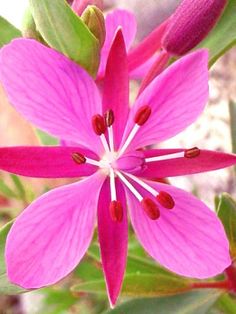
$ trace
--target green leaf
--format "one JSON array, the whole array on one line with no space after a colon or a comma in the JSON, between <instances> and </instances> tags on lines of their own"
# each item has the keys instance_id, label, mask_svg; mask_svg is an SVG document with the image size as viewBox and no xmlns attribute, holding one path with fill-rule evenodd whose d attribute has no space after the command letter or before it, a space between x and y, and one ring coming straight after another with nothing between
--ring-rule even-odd
<instances>
[{"instance_id":1,"label":"green leaf","mask_svg":"<svg viewBox=\"0 0 236 314\"><path fill-rule=\"evenodd\" d=\"M0 294L8 295L13 294L17 294L22 293L27 291L15 285L14 285L9 282L6 273L6 269L4 253L5 249L5 244L8 232L9 232L11 227L12 227L13 221L12 221L4 225L0 230Z\"/></svg>"},{"instance_id":2,"label":"green leaf","mask_svg":"<svg viewBox=\"0 0 236 314\"><path fill-rule=\"evenodd\" d=\"M127 296L141 296L145 297L158 296L169 295L185 291L190 290L192 286L190 280L184 278L180 278L176 279L175 277L171 278L170 276L161 275L157 274L128 274L124 279L123 287L120 295ZM106 286L104 280L94 280L94 281L82 283L76 285L71 288L73 293L77 293L86 292L93 293L106 294Z\"/></svg>"},{"instance_id":3,"label":"green leaf","mask_svg":"<svg viewBox=\"0 0 236 314\"><path fill-rule=\"evenodd\" d=\"M209 49L210 55L210 67L214 64L220 56L222 56L225 52L236 44L236 18L235 14L236 10L236 0L229 0L224 12L217 24L216 27L212 30L204 41L202 41L198 48L204 47Z\"/></svg>"},{"instance_id":4,"label":"green leaf","mask_svg":"<svg viewBox=\"0 0 236 314\"><path fill-rule=\"evenodd\" d=\"M30 7L37 29L40 33L45 41L53 48L61 52L85 68L90 74L95 76L99 63L99 54L100 46L98 41L96 38L88 28L82 21L79 16L76 15L67 3L63 0L30 0Z\"/></svg>"},{"instance_id":5,"label":"green leaf","mask_svg":"<svg viewBox=\"0 0 236 314\"><path fill-rule=\"evenodd\" d=\"M110 310L104 313L105 314L155 314L167 314L171 313L176 314L206 314L209 309L220 296L221 292L214 290L198 290L200 291L189 292L184 294L168 297L157 298L139 299L135 299L122 304L123 305L117 306L114 310Z\"/></svg>"},{"instance_id":6,"label":"green leaf","mask_svg":"<svg viewBox=\"0 0 236 314\"><path fill-rule=\"evenodd\" d=\"M228 194L227 193L223 193L220 198L220 201L218 206L217 213L224 226L230 245L230 251L232 259L236 258L236 203L234 199Z\"/></svg>"},{"instance_id":7,"label":"green leaf","mask_svg":"<svg viewBox=\"0 0 236 314\"><path fill-rule=\"evenodd\" d=\"M0 179L0 194L2 194L2 195L7 197L8 198L18 198L16 193L9 187L8 186L4 181L3 179Z\"/></svg>"},{"instance_id":8,"label":"green leaf","mask_svg":"<svg viewBox=\"0 0 236 314\"><path fill-rule=\"evenodd\" d=\"M235 102L231 100L229 103L230 122L231 139L232 145L232 152L235 153L236 153L236 102Z\"/></svg>"},{"instance_id":9,"label":"green leaf","mask_svg":"<svg viewBox=\"0 0 236 314\"><path fill-rule=\"evenodd\" d=\"M220 310L225 314L235 314L236 312L236 300L231 297L231 296L227 294L223 294L217 301L216 303L216 307Z\"/></svg>"},{"instance_id":10,"label":"green leaf","mask_svg":"<svg viewBox=\"0 0 236 314\"><path fill-rule=\"evenodd\" d=\"M39 138L40 142L44 145L55 146L53 145L58 145L59 141L57 138L53 137L50 135L46 133L39 129L36 129L36 134Z\"/></svg>"},{"instance_id":11,"label":"green leaf","mask_svg":"<svg viewBox=\"0 0 236 314\"><path fill-rule=\"evenodd\" d=\"M7 21L7 20L0 16L0 47L8 43L13 39L19 37L21 37L21 33L20 30L19 30Z\"/></svg>"},{"instance_id":12,"label":"green leaf","mask_svg":"<svg viewBox=\"0 0 236 314\"><path fill-rule=\"evenodd\" d=\"M10 174L12 180L16 188L16 190L21 200L25 200L26 198L26 194L25 189L19 177L13 174Z\"/></svg>"},{"instance_id":13,"label":"green leaf","mask_svg":"<svg viewBox=\"0 0 236 314\"><path fill-rule=\"evenodd\" d=\"M141 249L139 243L138 245L135 249L133 245L131 250L130 248L127 260L126 274L138 274L142 273L149 274L147 273L154 274L163 275L177 278L181 278L181 277L175 274L168 271L160 266L154 261L148 257L144 255L143 254L143 250ZM98 244L97 243L93 243L90 247L87 253L92 258L98 262L100 262L100 257ZM138 256L134 254L139 253ZM140 253L140 249L142 250Z\"/></svg>"}]
</instances>

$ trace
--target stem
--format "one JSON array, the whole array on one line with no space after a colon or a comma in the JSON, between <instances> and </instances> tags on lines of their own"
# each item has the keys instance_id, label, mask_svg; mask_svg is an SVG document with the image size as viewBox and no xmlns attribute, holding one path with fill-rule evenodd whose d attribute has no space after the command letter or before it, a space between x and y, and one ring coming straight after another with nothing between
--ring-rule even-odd
<instances>
[{"instance_id":1,"label":"stem","mask_svg":"<svg viewBox=\"0 0 236 314\"><path fill-rule=\"evenodd\" d=\"M229 281L228 280L224 280L224 281L205 282L195 282L192 284L192 288L195 289L211 289L209 288L222 289L229 290L231 286Z\"/></svg>"}]
</instances>

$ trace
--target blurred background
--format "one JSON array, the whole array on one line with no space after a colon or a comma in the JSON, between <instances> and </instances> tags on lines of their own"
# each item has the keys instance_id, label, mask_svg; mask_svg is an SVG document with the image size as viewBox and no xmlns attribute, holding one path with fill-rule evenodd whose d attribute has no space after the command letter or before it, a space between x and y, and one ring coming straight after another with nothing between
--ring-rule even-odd
<instances>
[{"instance_id":1,"label":"blurred background","mask_svg":"<svg viewBox=\"0 0 236 314\"><path fill-rule=\"evenodd\" d=\"M232 151L232 142L230 124L229 106L230 100L236 100L236 48L233 48L212 67L210 74L210 100L205 112L196 123L176 137L165 143L163 147L175 148L180 147L190 148L196 146L207 149L227 151ZM62 285L63 289L56 287L38 292L33 292L20 296L14 297L0 296L0 314L57 314L70 313L97 314L102 312L107 306L106 297L72 296L66 288L72 282L79 279L72 276L63 281ZM145 2L136 0L104 0L106 10L110 10L116 7L124 8L132 11L136 16L138 23L136 42L139 41L172 13L180 1L176 0L145 0ZM235 196L236 188L233 167L206 174L175 178L170 180L177 186L183 188L194 193L209 205L213 210L215 195L222 192L227 192ZM0 145L33 145L38 143L39 139L35 134L30 125L25 121L10 107L1 87L0 89ZM23 200L14 199L10 200L0 193L0 209L1 225L19 213L31 199L39 195L52 186L61 184L60 180L50 180L22 179L23 188L27 194ZM24 12L28 4L28 0L0 0L0 15L4 17L16 27L21 28L21 23ZM101 272L101 265L92 261L88 268L82 265L78 268L77 276L84 278L89 271L96 278L97 272ZM9 175L0 178L12 185ZM137 83L133 83L133 90L137 90ZM134 240L134 246L138 245ZM91 256L87 256L88 261Z\"/></svg>"}]
</instances>

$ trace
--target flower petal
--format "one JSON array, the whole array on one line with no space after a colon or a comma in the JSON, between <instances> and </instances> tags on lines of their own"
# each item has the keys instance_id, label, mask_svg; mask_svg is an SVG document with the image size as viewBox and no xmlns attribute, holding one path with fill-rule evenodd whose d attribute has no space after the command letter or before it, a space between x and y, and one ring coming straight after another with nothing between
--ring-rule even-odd
<instances>
[{"instance_id":1,"label":"flower petal","mask_svg":"<svg viewBox=\"0 0 236 314\"><path fill-rule=\"evenodd\" d=\"M111 218L109 211L110 198L110 194L109 181L107 180L102 188L99 200L98 213L98 231L102 261L107 287L110 302L112 306L115 305L117 299L122 285L126 264L127 252L128 232L128 228L125 196L124 191L120 182L116 180L117 198L122 204L124 212L122 222L114 222Z\"/></svg>"},{"instance_id":2,"label":"flower petal","mask_svg":"<svg viewBox=\"0 0 236 314\"><path fill-rule=\"evenodd\" d=\"M55 189L43 195L32 203L16 220L7 238L5 257L6 255L7 273L10 281L27 289L38 288L56 283L72 271L80 261L85 253L89 245L92 238L96 215L96 208L99 194L104 178L99 172L85 180Z\"/></svg>"},{"instance_id":3,"label":"flower petal","mask_svg":"<svg viewBox=\"0 0 236 314\"><path fill-rule=\"evenodd\" d=\"M91 118L94 114L101 113L102 109L100 96L96 86L91 77L80 67L58 52L43 45L34 40L24 39L18 39L1 49L0 58L1 79L10 101L17 110L26 118L40 128L62 139L75 142L81 146L86 148L93 147L98 153L101 149L101 144L99 138L95 135L91 126Z\"/></svg>"},{"instance_id":4,"label":"flower petal","mask_svg":"<svg viewBox=\"0 0 236 314\"><path fill-rule=\"evenodd\" d=\"M199 278L201 279L217 275L223 271L231 262L229 254L229 244L223 227L220 221L214 212L209 209L205 204L190 194L184 191L169 185L147 181L146 182L158 191L164 191L170 194L173 198L175 202L174 208L170 210L164 208L160 206L160 218L156 220L151 220L146 214L135 197L126 190L126 193L130 209L131 221L138 238L142 245L151 256L161 264L170 270L184 276ZM147 195L146 191L139 189L143 196Z\"/></svg>"},{"instance_id":5,"label":"flower petal","mask_svg":"<svg viewBox=\"0 0 236 314\"><path fill-rule=\"evenodd\" d=\"M176 176L185 175L215 170L231 166L236 164L236 155L215 151L205 150L200 150L199 156L192 158L188 158L182 157L145 163L145 167L143 172L138 175L148 178L158 177L159 178ZM150 150L142 151L146 158L155 156L161 156L166 155L166 158L168 158L168 154L172 154L185 151L184 149L156 149Z\"/></svg>"},{"instance_id":6,"label":"flower petal","mask_svg":"<svg viewBox=\"0 0 236 314\"><path fill-rule=\"evenodd\" d=\"M134 117L138 109L145 105L149 105L152 110L151 116L146 123L142 126L129 146L128 150L131 150L156 143L167 139L179 133L196 120L196 119L203 110L208 98L208 55L207 50L200 50L190 54L177 61L160 75L154 79L150 85L142 92L131 109L125 133L122 142L124 143L134 124Z\"/></svg>"},{"instance_id":7,"label":"flower petal","mask_svg":"<svg viewBox=\"0 0 236 314\"><path fill-rule=\"evenodd\" d=\"M77 164L72 158L72 153L80 153L87 157L95 159L96 155L87 150L76 147L36 147L32 146L32 147L23 146L21 147L8 147L0 148L0 169L16 174L30 177L49 178L68 178L86 176L90 175L96 171L97 167L87 164Z\"/></svg>"},{"instance_id":8,"label":"flower petal","mask_svg":"<svg viewBox=\"0 0 236 314\"><path fill-rule=\"evenodd\" d=\"M169 19L167 19L161 24L157 27L140 43L133 49L132 49L128 55L128 58L129 70L132 71L134 70L145 63L161 48L162 44L161 45L162 38L164 34L169 23Z\"/></svg>"},{"instance_id":9,"label":"flower petal","mask_svg":"<svg viewBox=\"0 0 236 314\"><path fill-rule=\"evenodd\" d=\"M101 56L100 65L98 73L98 77L103 77L105 72L106 65L108 56L113 40L118 28L121 27L125 42L127 50L130 48L133 41L135 37L136 33L137 26L135 16L130 12L126 10L121 9L117 9L106 15L105 25L106 29L106 37L105 42L101 51Z\"/></svg>"},{"instance_id":10,"label":"flower petal","mask_svg":"<svg viewBox=\"0 0 236 314\"><path fill-rule=\"evenodd\" d=\"M114 138L114 142L118 149L122 136L127 120L129 112L129 79L127 61L126 49L122 31L118 30L115 38L112 45L108 58L103 88L103 109L105 113L106 110L113 109L115 119L113 127Z\"/></svg>"}]
</instances>

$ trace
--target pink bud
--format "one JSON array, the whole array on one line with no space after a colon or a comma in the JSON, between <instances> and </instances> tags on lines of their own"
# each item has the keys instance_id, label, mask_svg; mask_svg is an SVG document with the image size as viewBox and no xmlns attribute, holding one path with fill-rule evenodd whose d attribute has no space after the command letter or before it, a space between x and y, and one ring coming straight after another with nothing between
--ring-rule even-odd
<instances>
[{"instance_id":1,"label":"pink bud","mask_svg":"<svg viewBox=\"0 0 236 314\"><path fill-rule=\"evenodd\" d=\"M74 0L72 3L72 9L80 16L86 8L88 5L92 5L96 6L100 9L102 10L103 8L103 0Z\"/></svg>"},{"instance_id":2,"label":"pink bud","mask_svg":"<svg viewBox=\"0 0 236 314\"><path fill-rule=\"evenodd\" d=\"M183 0L179 6L176 10L171 19L164 36L162 40L162 45L165 50L171 54L176 55L182 55L186 53L196 46L204 39L214 26L224 9L227 3L227 0Z\"/></svg>"}]
</instances>

